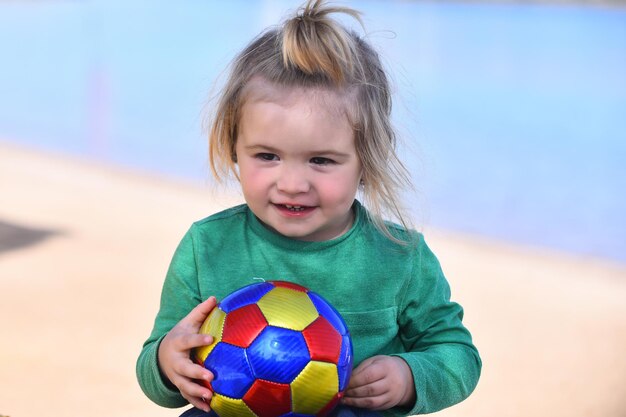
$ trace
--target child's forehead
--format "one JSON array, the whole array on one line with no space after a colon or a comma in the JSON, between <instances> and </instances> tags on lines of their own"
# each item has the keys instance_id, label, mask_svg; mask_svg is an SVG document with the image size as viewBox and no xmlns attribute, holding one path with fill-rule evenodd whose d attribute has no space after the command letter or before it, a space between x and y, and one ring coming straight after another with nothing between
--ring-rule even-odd
<instances>
[{"instance_id":1,"label":"child's forehead","mask_svg":"<svg viewBox=\"0 0 626 417\"><path fill-rule=\"evenodd\" d=\"M344 91L322 86L292 86L282 85L268 81L259 77L254 77L246 86L243 93L242 105L254 102L271 102L286 106L298 104L304 101L312 107L319 107L325 109L328 113L345 114L349 99L348 94Z\"/></svg>"}]
</instances>

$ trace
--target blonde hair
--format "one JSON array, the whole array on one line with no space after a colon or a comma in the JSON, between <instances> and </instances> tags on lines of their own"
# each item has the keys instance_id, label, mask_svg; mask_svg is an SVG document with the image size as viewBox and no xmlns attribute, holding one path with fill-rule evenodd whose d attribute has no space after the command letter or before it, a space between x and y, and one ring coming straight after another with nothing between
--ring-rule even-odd
<instances>
[{"instance_id":1,"label":"blonde hair","mask_svg":"<svg viewBox=\"0 0 626 417\"><path fill-rule=\"evenodd\" d=\"M392 240L399 242L404 240L393 234L392 229L383 219L388 217L399 222L407 229L408 223L400 202L401 189L412 187L409 173L396 155L396 135L390 120L392 103L389 83L377 52L360 36L329 17L330 14L341 13L351 16L363 26L359 12L350 8L325 4L324 0L310 0L280 26L267 29L243 49L233 62L229 77L222 91L210 123L209 140L209 159L212 171L218 181L231 174L236 175L235 147L242 107L253 79L260 78L274 85L289 88L318 88L335 91L344 98L347 115L355 134L355 147L363 169L363 186L361 191L365 204L376 227Z\"/></svg>"}]
</instances>

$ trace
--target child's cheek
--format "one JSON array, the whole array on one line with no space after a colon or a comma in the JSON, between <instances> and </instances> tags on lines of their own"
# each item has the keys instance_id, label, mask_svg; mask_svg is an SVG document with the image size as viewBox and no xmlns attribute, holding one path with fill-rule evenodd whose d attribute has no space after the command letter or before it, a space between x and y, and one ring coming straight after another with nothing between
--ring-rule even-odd
<instances>
[{"instance_id":1,"label":"child's cheek","mask_svg":"<svg viewBox=\"0 0 626 417\"><path fill-rule=\"evenodd\" d=\"M350 208L355 197L357 187L344 177L329 178L318 184L318 193L323 201L327 204L337 206L342 206L346 205Z\"/></svg>"}]
</instances>

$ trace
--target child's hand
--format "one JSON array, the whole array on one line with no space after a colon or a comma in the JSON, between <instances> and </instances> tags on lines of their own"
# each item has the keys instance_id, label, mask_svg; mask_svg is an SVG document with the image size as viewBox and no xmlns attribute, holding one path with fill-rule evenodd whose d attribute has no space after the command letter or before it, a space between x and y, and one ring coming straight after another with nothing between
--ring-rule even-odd
<instances>
[{"instance_id":1,"label":"child's hand","mask_svg":"<svg viewBox=\"0 0 626 417\"><path fill-rule=\"evenodd\" d=\"M412 373L407 363L398 357L380 355L372 357L364 361L353 371L348 388L345 393L343 403L350 406L375 410L382 410L391 408L395 406L411 406L415 400L415 393Z\"/></svg>"},{"instance_id":2,"label":"child's hand","mask_svg":"<svg viewBox=\"0 0 626 417\"><path fill-rule=\"evenodd\" d=\"M194 380L212 381L213 377L212 373L191 360L190 355L191 349L211 344L213 340L212 336L197 334L206 318L216 305L216 297L211 297L204 302L195 307L192 311L175 326L171 330L164 338L159 346L158 357L159 365L162 372L169 380L175 386L179 389L182 395L189 403L198 408L208 412L209 408L208 404L212 394L210 390Z\"/></svg>"}]
</instances>

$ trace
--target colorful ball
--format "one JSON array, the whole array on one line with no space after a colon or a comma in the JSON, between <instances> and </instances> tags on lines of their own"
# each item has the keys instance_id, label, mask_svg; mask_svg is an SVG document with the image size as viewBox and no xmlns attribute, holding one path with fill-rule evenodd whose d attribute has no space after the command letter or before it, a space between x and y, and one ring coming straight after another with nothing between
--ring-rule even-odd
<instances>
[{"instance_id":1,"label":"colorful ball","mask_svg":"<svg viewBox=\"0 0 626 417\"><path fill-rule=\"evenodd\" d=\"M195 350L195 359L214 374L214 380L207 386L214 392L210 405L212 412L220 417L252 417L325 416L337 405L347 387L352 367L352 345L347 326L337 311L319 295L299 285L282 281L253 283L234 292L222 300L205 321L199 332L214 336L213 344Z\"/></svg>"}]
</instances>

